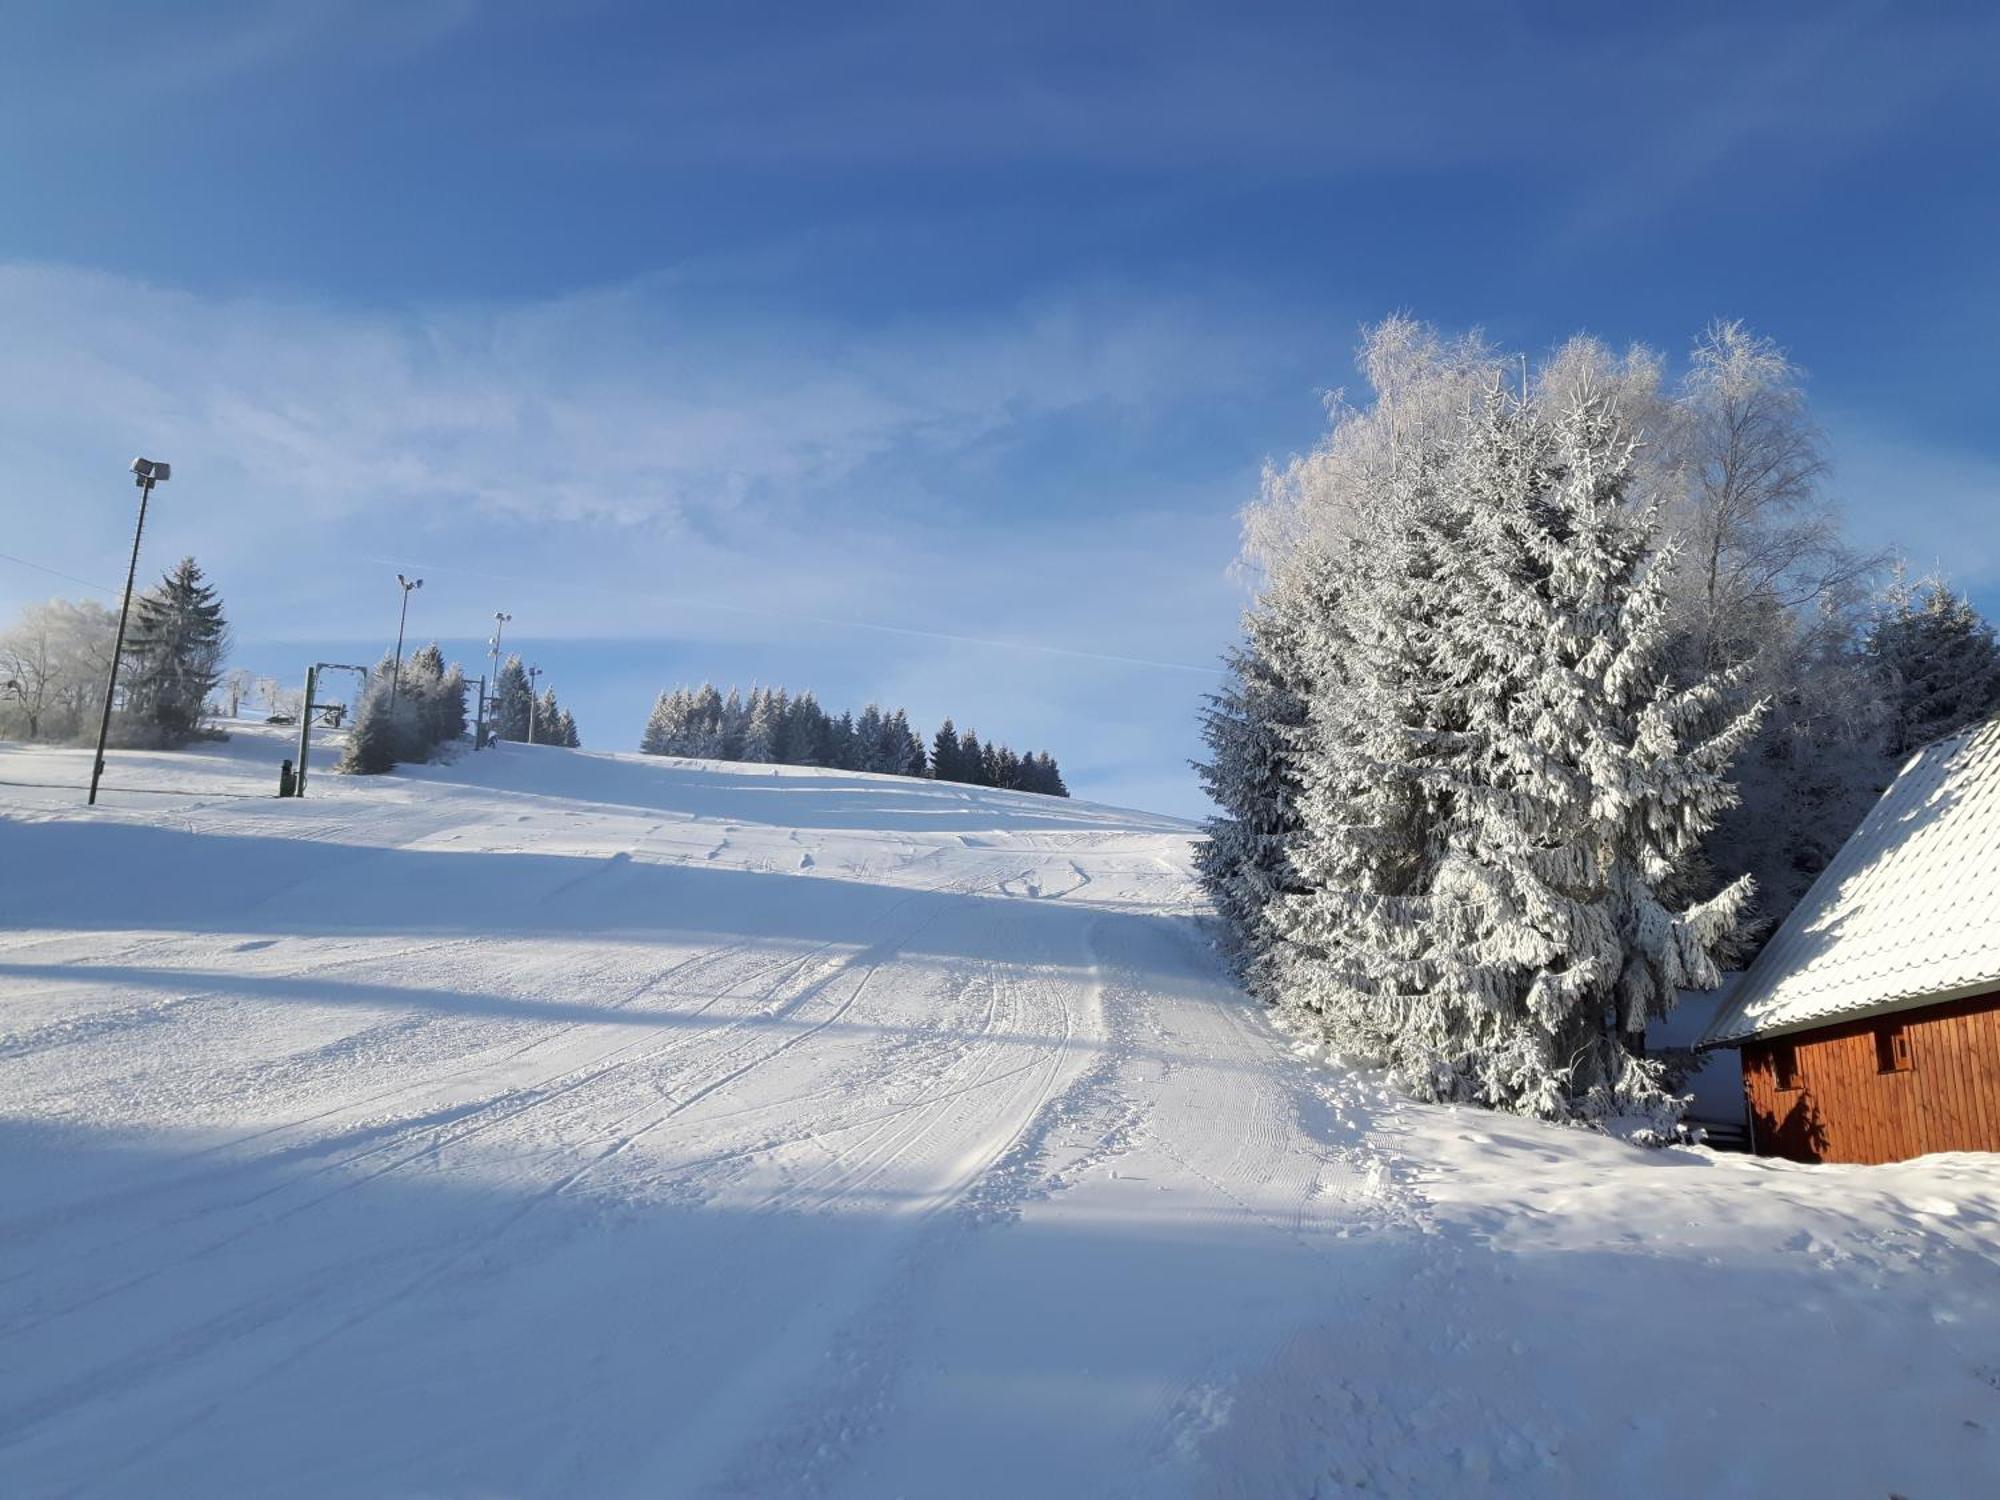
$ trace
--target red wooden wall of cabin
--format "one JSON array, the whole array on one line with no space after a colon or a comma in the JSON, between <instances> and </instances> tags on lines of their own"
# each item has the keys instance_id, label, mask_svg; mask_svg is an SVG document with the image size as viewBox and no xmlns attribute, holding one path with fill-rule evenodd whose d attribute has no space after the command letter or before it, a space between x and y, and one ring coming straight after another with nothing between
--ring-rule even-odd
<instances>
[{"instance_id":1,"label":"red wooden wall of cabin","mask_svg":"<svg viewBox=\"0 0 2000 1500\"><path fill-rule=\"evenodd\" d=\"M1742 1050L1744 1084L1758 1153L1806 1161L1877 1163L1950 1150L2000 1151L2000 992L1745 1044ZM1884 1071L1894 1053L1884 1028L1902 1026L1907 1067ZM1792 1048L1796 1088L1780 1089L1777 1065L1782 1047Z\"/></svg>"}]
</instances>

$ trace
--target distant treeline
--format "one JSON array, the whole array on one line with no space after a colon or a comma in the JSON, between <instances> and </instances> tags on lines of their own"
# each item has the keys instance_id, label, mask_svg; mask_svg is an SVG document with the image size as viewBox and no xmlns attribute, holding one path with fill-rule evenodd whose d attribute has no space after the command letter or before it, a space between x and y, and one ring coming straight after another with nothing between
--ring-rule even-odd
<instances>
[{"instance_id":1,"label":"distant treeline","mask_svg":"<svg viewBox=\"0 0 2000 1500\"><path fill-rule=\"evenodd\" d=\"M810 690L792 698L784 689L757 689L746 699L734 689L726 697L711 683L696 689L680 689L659 695L639 745L642 753L755 763L800 765L920 777L1067 797L1068 792L1054 758L1044 751L1022 755L999 743L982 743L973 731L958 732L949 718L940 726L928 751L901 708L886 712L872 703L857 716L847 711L835 717L823 710Z\"/></svg>"}]
</instances>

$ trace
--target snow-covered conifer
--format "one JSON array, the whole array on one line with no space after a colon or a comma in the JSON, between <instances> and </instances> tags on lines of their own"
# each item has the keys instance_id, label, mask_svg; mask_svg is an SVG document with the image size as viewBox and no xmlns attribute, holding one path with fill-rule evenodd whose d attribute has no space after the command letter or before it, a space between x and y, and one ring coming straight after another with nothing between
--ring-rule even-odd
<instances>
[{"instance_id":1,"label":"snow-covered conifer","mask_svg":"<svg viewBox=\"0 0 2000 1500\"><path fill-rule=\"evenodd\" d=\"M1993 629L1964 597L1954 594L1941 579L1933 577L1911 583L1898 573L1887 591L1867 639L1867 657L1886 694L1889 709L1885 750L1897 760L1923 745L2000 712L2000 648Z\"/></svg>"},{"instance_id":2,"label":"snow-covered conifer","mask_svg":"<svg viewBox=\"0 0 2000 1500\"><path fill-rule=\"evenodd\" d=\"M808 689L792 699L787 714L786 752L789 763L800 765L824 765L827 752L827 719L814 694Z\"/></svg>"},{"instance_id":3,"label":"snow-covered conifer","mask_svg":"<svg viewBox=\"0 0 2000 1500\"><path fill-rule=\"evenodd\" d=\"M561 745L560 733L562 710L552 685L545 689L534 708L534 740L539 744Z\"/></svg>"},{"instance_id":4,"label":"snow-covered conifer","mask_svg":"<svg viewBox=\"0 0 2000 1500\"><path fill-rule=\"evenodd\" d=\"M126 648L130 661L125 681L125 734L133 739L174 744L184 740L197 730L209 695L220 678L230 636L220 598L192 557L185 557L157 585L134 600Z\"/></svg>"},{"instance_id":5,"label":"snow-covered conifer","mask_svg":"<svg viewBox=\"0 0 2000 1500\"><path fill-rule=\"evenodd\" d=\"M884 717L879 706L871 701L854 721L854 731L856 743L856 764L854 769L879 773L886 768L883 763L883 731Z\"/></svg>"},{"instance_id":6,"label":"snow-covered conifer","mask_svg":"<svg viewBox=\"0 0 2000 1500\"><path fill-rule=\"evenodd\" d=\"M1202 725L1211 759L1195 766L1203 787L1220 811L1206 823L1206 837L1196 851L1196 868L1223 926L1223 949L1246 977L1269 951L1271 937L1265 919L1273 901L1288 889L1288 842L1298 833L1298 781L1290 753L1306 721L1301 674L1288 668L1286 621L1268 604L1245 616L1246 641L1228 660L1229 675L1222 689L1209 698ZM1065 795L1052 760L1046 772L1051 794Z\"/></svg>"},{"instance_id":7,"label":"snow-covered conifer","mask_svg":"<svg viewBox=\"0 0 2000 1500\"><path fill-rule=\"evenodd\" d=\"M723 705L719 718L715 758L731 761L742 760L744 735L748 726L749 710L740 691L732 687Z\"/></svg>"},{"instance_id":8,"label":"snow-covered conifer","mask_svg":"<svg viewBox=\"0 0 2000 1500\"><path fill-rule=\"evenodd\" d=\"M767 690L757 690L752 695L739 756L743 762L769 764L777 761L777 739L782 710L774 694Z\"/></svg>"},{"instance_id":9,"label":"snow-covered conifer","mask_svg":"<svg viewBox=\"0 0 2000 1500\"><path fill-rule=\"evenodd\" d=\"M931 772L935 779L943 781L960 781L959 766L958 733L951 719L947 717L941 724L934 737L930 756Z\"/></svg>"},{"instance_id":10,"label":"snow-covered conifer","mask_svg":"<svg viewBox=\"0 0 2000 1500\"><path fill-rule=\"evenodd\" d=\"M657 698L642 735L640 749L642 753L654 755L683 754L692 700L691 694L685 689L678 688L670 693L663 691Z\"/></svg>"},{"instance_id":11,"label":"snow-covered conifer","mask_svg":"<svg viewBox=\"0 0 2000 1500\"><path fill-rule=\"evenodd\" d=\"M527 740L532 698L531 690L524 666L518 654L510 654L497 675L493 698L493 733L495 738L516 741Z\"/></svg>"},{"instance_id":12,"label":"snow-covered conifer","mask_svg":"<svg viewBox=\"0 0 2000 1500\"><path fill-rule=\"evenodd\" d=\"M1304 634L1306 725L1296 733L1300 831L1287 850L1298 889L1277 899L1270 920L1283 937L1268 977L1288 1001L1318 1014L1334 1046L1384 1061L1413 1092L1559 1118L1641 1117L1657 1132L1678 1115L1669 1080L1643 1053L1644 1025L1672 1005L1676 989L1715 984L1714 950L1735 927L1749 891L1743 879L1703 902L1675 899L1700 839L1733 796L1728 763L1754 728L1754 713L1707 733L1728 683L1715 673L1682 687L1668 677L1667 563L1656 503L1632 493L1635 445L1610 401L1576 392L1555 411L1493 389L1457 420L1394 448L1354 507L1347 541L1326 556L1325 610Z\"/></svg>"}]
</instances>

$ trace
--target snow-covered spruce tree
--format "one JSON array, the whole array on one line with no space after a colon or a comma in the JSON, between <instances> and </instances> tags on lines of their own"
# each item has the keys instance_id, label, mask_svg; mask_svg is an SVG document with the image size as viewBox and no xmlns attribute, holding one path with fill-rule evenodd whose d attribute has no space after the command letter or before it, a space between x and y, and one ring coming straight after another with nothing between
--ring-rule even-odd
<instances>
[{"instance_id":1,"label":"snow-covered spruce tree","mask_svg":"<svg viewBox=\"0 0 2000 1500\"><path fill-rule=\"evenodd\" d=\"M1756 725L1753 711L1704 736L1726 683L1717 675L1677 688L1666 673L1668 563L1656 506L1632 495L1635 447L1610 401L1579 392L1553 412L1494 390L1442 443L1413 444L1395 456L1334 568L1337 603L1304 643L1315 673L1299 760L1301 832L1291 853L1304 893L1279 898L1274 919L1284 935L1273 978L1292 1001L1318 1013L1334 1046L1381 1060L1419 1097L1465 1100L1553 1119L1638 1119L1642 1132L1663 1135L1681 1107L1661 1064L1642 1055L1645 1023L1670 1009L1678 989L1716 984L1713 950L1735 926L1750 885L1742 879L1708 900L1674 908L1680 872L1718 812L1732 800L1728 762Z\"/></svg>"},{"instance_id":2,"label":"snow-covered spruce tree","mask_svg":"<svg viewBox=\"0 0 2000 1500\"><path fill-rule=\"evenodd\" d=\"M371 675L360 697L349 729L347 747L335 768L342 773L368 775L384 774L396 767L398 742L397 719L409 712L398 696L393 706L388 682L378 673Z\"/></svg>"},{"instance_id":3,"label":"snow-covered spruce tree","mask_svg":"<svg viewBox=\"0 0 2000 1500\"><path fill-rule=\"evenodd\" d=\"M471 691L461 664L453 663L447 666L434 691L428 728L431 745L436 746L458 741L466 735L470 721L467 699Z\"/></svg>"},{"instance_id":4,"label":"snow-covered spruce tree","mask_svg":"<svg viewBox=\"0 0 2000 1500\"><path fill-rule=\"evenodd\" d=\"M1196 850L1196 869L1222 924L1222 947L1244 979L1261 988L1250 973L1269 950L1270 934L1263 920L1273 900L1289 888L1287 845L1298 831L1298 785L1290 751L1305 722L1305 705L1296 688L1300 678L1283 667L1283 624L1268 604L1249 612L1245 620L1246 642L1228 657L1228 676L1222 689L1210 696L1202 715L1202 730L1211 758L1195 765L1199 780L1220 811L1206 822L1206 837ZM1051 792L1061 783L1050 762Z\"/></svg>"},{"instance_id":5,"label":"snow-covered spruce tree","mask_svg":"<svg viewBox=\"0 0 2000 1500\"><path fill-rule=\"evenodd\" d=\"M740 757L745 762L761 764L775 763L778 759L777 734L781 710L770 691L753 692Z\"/></svg>"},{"instance_id":6,"label":"snow-covered spruce tree","mask_svg":"<svg viewBox=\"0 0 2000 1500\"><path fill-rule=\"evenodd\" d=\"M959 768L958 732L952 720L947 717L935 733L930 754L930 761L933 778L942 781L956 781L960 779Z\"/></svg>"},{"instance_id":7,"label":"snow-covered spruce tree","mask_svg":"<svg viewBox=\"0 0 2000 1500\"><path fill-rule=\"evenodd\" d=\"M128 738L147 743L178 744L196 733L208 696L220 678L230 636L221 601L192 557L185 557L154 588L135 599L127 642L129 660L121 733Z\"/></svg>"},{"instance_id":8,"label":"snow-covered spruce tree","mask_svg":"<svg viewBox=\"0 0 2000 1500\"><path fill-rule=\"evenodd\" d=\"M1046 795L1068 799L1070 794L1057 762L1049 752L1040 752L1038 756L1039 783L1036 789Z\"/></svg>"},{"instance_id":9,"label":"snow-covered spruce tree","mask_svg":"<svg viewBox=\"0 0 2000 1500\"><path fill-rule=\"evenodd\" d=\"M739 690L733 686L722 706L717 723L715 750L712 758L739 762L743 757L744 735L748 725L749 711Z\"/></svg>"},{"instance_id":10,"label":"snow-covered spruce tree","mask_svg":"<svg viewBox=\"0 0 2000 1500\"><path fill-rule=\"evenodd\" d=\"M493 697L493 734L496 739L523 741L527 739L533 693L519 654L510 654L497 674Z\"/></svg>"},{"instance_id":11,"label":"snow-covered spruce tree","mask_svg":"<svg viewBox=\"0 0 2000 1500\"><path fill-rule=\"evenodd\" d=\"M639 748L642 754L661 755L678 753L672 748L687 718L688 695L685 689L677 689L670 693L663 691L659 694L642 733Z\"/></svg>"},{"instance_id":12,"label":"snow-covered spruce tree","mask_svg":"<svg viewBox=\"0 0 2000 1500\"><path fill-rule=\"evenodd\" d=\"M786 743L789 763L804 766L822 765L826 763L828 724L826 716L813 693L808 689L792 700L787 713L788 725Z\"/></svg>"},{"instance_id":13,"label":"snow-covered spruce tree","mask_svg":"<svg viewBox=\"0 0 2000 1500\"><path fill-rule=\"evenodd\" d=\"M1898 760L1926 743L2000 713L2000 647L1994 631L1965 598L1954 594L1940 578L1927 578L1911 584L1899 572L1889 587L1867 638L1866 654L1887 698L1888 718L1885 749Z\"/></svg>"},{"instance_id":14,"label":"snow-covered spruce tree","mask_svg":"<svg viewBox=\"0 0 2000 1500\"><path fill-rule=\"evenodd\" d=\"M399 747L399 759L415 758L415 753L452 736L447 729L450 707L445 700L446 665L439 647L432 642L411 652L402 663L397 692L398 699L408 698L416 713L410 725L412 743Z\"/></svg>"},{"instance_id":15,"label":"snow-covered spruce tree","mask_svg":"<svg viewBox=\"0 0 2000 1500\"><path fill-rule=\"evenodd\" d=\"M860 769L860 744L852 712L844 710L837 719L832 721L829 727L827 764L831 767L844 770Z\"/></svg>"},{"instance_id":16,"label":"snow-covered spruce tree","mask_svg":"<svg viewBox=\"0 0 2000 1500\"><path fill-rule=\"evenodd\" d=\"M774 764L791 764L791 731L792 725L791 700L787 691L781 687L768 690L771 752Z\"/></svg>"},{"instance_id":17,"label":"snow-covered spruce tree","mask_svg":"<svg viewBox=\"0 0 2000 1500\"><path fill-rule=\"evenodd\" d=\"M1467 600L1448 574L1465 557L1458 527L1464 513L1438 479L1456 435L1445 432L1398 444L1345 501L1339 532L1301 538L1299 557L1275 578L1273 594L1296 612L1297 635L1286 678L1303 703L1304 723L1277 730L1296 789L1295 828L1284 844L1283 884L1269 893L1245 886L1241 897L1252 910L1243 962L1247 976L1279 1005L1308 1013L1337 1050L1386 1063L1421 1094L1438 1093L1433 1076L1403 1042L1415 1011L1432 1004L1431 951L1438 943L1428 899L1448 818L1440 775L1443 758L1460 752L1466 711L1440 624ZM1307 577L1317 576L1318 610L1299 607Z\"/></svg>"},{"instance_id":18,"label":"snow-covered spruce tree","mask_svg":"<svg viewBox=\"0 0 2000 1500\"><path fill-rule=\"evenodd\" d=\"M891 773L922 778L928 773L928 758L921 740L911 727L906 710L898 708L886 719L884 727L884 760Z\"/></svg>"},{"instance_id":19,"label":"snow-covered spruce tree","mask_svg":"<svg viewBox=\"0 0 2000 1500\"><path fill-rule=\"evenodd\" d=\"M696 693L689 712L683 746L670 753L712 760L725 758L726 741L724 727L725 703L718 689L706 681Z\"/></svg>"},{"instance_id":20,"label":"snow-covered spruce tree","mask_svg":"<svg viewBox=\"0 0 2000 1500\"><path fill-rule=\"evenodd\" d=\"M870 772L880 772L884 770L882 741L884 717L878 704L870 702L854 720L855 752L855 764L850 768Z\"/></svg>"},{"instance_id":21,"label":"snow-covered spruce tree","mask_svg":"<svg viewBox=\"0 0 2000 1500\"><path fill-rule=\"evenodd\" d=\"M403 761L425 758L424 706L416 694L404 691L393 658L385 656L364 682L349 729L347 746L335 769L343 774L384 774Z\"/></svg>"},{"instance_id":22,"label":"snow-covered spruce tree","mask_svg":"<svg viewBox=\"0 0 2000 1500\"><path fill-rule=\"evenodd\" d=\"M1275 946L1275 898L1309 890L1292 867L1292 844L1303 837L1303 801L1312 782L1329 829L1376 791L1382 827L1354 832L1356 847L1400 848L1395 784L1339 783L1335 774L1355 753L1358 730L1344 728L1346 675L1365 651L1386 652L1395 644L1384 628L1410 603L1392 584L1411 538L1397 518L1420 501L1416 481L1450 451L1465 414L1509 365L1478 337L1449 340L1411 318L1396 317L1368 329L1356 361L1374 399L1360 406L1332 397L1329 432L1312 451L1264 473L1262 498L1246 512L1243 562L1260 577L1259 600L1246 617L1246 642L1233 682L1208 718L1209 774L1221 808L1204 851L1204 876L1230 930L1227 944L1252 991L1275 1003L1310 1003L1308 989L1289 985L1279 970L1299 955ZM1361 888L1378 888L1389 875L1320 851ZM1350 640L1342 607L1344 578L1356 593L1347 604L1360 635ZM1386 685L1394 658L1377 654L1370 680ZM1366 596L1376 588L1383 594L1380 610ZM1255 870L1243 863L1255 850Z\"/></svg>"},{"instance_id":23,"label":"snow-covered spruce tree","mask_svg":"<svg viewBox=\"0 0 2000 1500\"><path fill-rule=\"evenodd\" d=\"M1645 1053L1645 1027L1671 1010L1681 989L1710 989L1720 981L1714 955L1739 926L1753 883L1743 875L1703 901L1685 899L1702 838L1736 798L1729 767L1758 726L1761 702L1721 719L1738 685L1731 671L1713 670L1682 686L1670 674L1672 546L1661 537L1661 499L1633 493L1638 446L1613 400L1587 390L1551 394L1552 413L1497 397L1487 402L1465 448L1474 503L1467 530L1478 606L1453 620L1456 657L1467 666L1467 756L1451 766L1452 835L1432 890L1448 940L1445 990L1460 1002L1519 1015L1526 1023L1481 1073L1451 1082L1548 1117L1637 1118L1662 1135L1679 1119L1678 1079ZM1447 1048L1430 1065L1456 1067Z\"/></svg>"},{"instance_id":24,"label":"snow-covered spruce tree","mask_svg":"<svg viewBox=\"0 0 2000 1500\"><path fill-rule=\"evenodd\" d=\"M559 719L559 738L557 742L567 748L580 748L580 738L574 718L570 711L566 709L561 711Z\"/></svg>"},{"instance_id":25,"label":"snow-covered spruce tree","mask_svg":"<svg viewBox=\"0 0 2000 1500\"><path fill-rule=\"evenodd\" d=\"M562 710L552 685L545 689L534 707L533 728L533 738L537 743L560 746L561 740L560 736Z\"/></svg>"}]
</instances>

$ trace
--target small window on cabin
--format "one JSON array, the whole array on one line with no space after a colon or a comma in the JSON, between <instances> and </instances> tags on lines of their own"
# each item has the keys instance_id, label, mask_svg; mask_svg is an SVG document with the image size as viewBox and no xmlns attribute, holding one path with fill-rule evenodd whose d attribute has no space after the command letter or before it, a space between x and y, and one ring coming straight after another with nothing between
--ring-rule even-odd
<instances>
[{"instance_id":1,"label":"small window on cabin","mask_svg":"<svg viewBox=\"0 0 2000 1500\"><path fill-rule=\"evenodd\" d=\"M1777 1089L1785 1092L1796 1091L1801 1087L1796 1046L1790 1042L1778 1042L1773 1045L1772 1057Z\"/></svg>"},{"instance_id":2,"label":"small window on cabin","mask_svg":"<svg viewBox=\"0 0 2000 1500\"><path fill-rule=\"evenodd\" d=\"M1877 1026L1874 1034L1878 1066L1878 1071L1884 1073L1907 1071L1913 1066L1907 1027L1901 1022L1887 1022Z\"/></svg>"}]
</instances>

